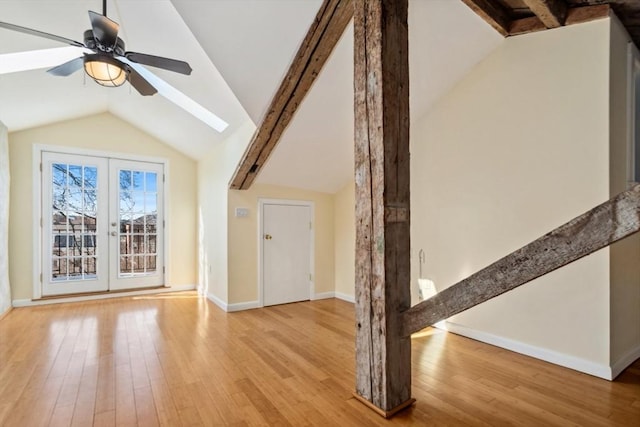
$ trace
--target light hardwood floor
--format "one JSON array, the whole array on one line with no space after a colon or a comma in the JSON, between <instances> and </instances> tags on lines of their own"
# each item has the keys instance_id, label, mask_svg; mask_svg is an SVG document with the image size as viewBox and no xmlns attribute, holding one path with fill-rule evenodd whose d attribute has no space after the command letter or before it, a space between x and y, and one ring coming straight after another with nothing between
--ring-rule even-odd
<instances>
[{"instance_id":1,"label":"light hardwood floor","mask_svg":"<svg viewBox=\"0 0 640 427\"><path fill-rule=\"evenodd\" d=\"M15 309L0 322L0 426L101 426L206 425L333 426L418 425L640 426L640 360L612 383L451 334L428 328L413 340L413 394L418 403L387 422L351 397L354 383L354 311L351 303L330 299L227 314L192 292Z\"/></svg>"}]
</instances>

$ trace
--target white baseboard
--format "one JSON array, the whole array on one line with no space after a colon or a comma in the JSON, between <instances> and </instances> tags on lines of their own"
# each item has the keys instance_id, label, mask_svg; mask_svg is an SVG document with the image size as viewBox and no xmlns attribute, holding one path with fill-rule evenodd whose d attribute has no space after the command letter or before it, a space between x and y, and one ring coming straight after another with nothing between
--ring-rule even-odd
<instances>
[{"instance_id":1,"label":"white baseboard","mask_svg":"<svg viewBox=\"0 0 640 427\"><path fill-rule=\"evenodd\" d=\"M608 380L613 380L612 371L610 367L577 357L534 346L481 331L447 321L438 325L442 329L444 329L456 334L522 354L565 367L591 375Z\"/></svg>"},{"instance_id":2,"label":"white baseboard","mask_svg":"<svg viewBox=\"0 0 640 427\"><path fill-rule=\"evenodd\" d=\"M234 312L252 309L260 307L259 301L254 301L238 303L229 304L225 302L216 296L210 293L205 297L226 312Z\"/></svg>"},{"instance_id":3,"label":"white baseboard","mask_svg":"<svg viewBox=\"0 0 640 427\"><path fill-rule=\"evenodd\" d=\"M206 297L223 310L227 312L233 312L246 310L258 308L262 307L258 301L252 301L244 302L240 303L228 304L219 299L214 295L210 294ZM324 292L322 293L317 293L312 296L309 300L317 300L333 298L335 297L335 292Z\"/></svg>"},{"instance_id":4,"label":"white baseboard","mask_svg":"<svg viewBox=\"0 0 640 427\"><path fill-rule=\"evenodd\" d=\"M635 361L640 358L640 344L634 348L621 357L619 360L612 364L611 371L611 378L614 379L625 369Z\"/></svg>"},{"instance_id":5,"label":"white baseboard","mask_svg":"<svg viewBox=\"0 0 640 427\"><path fill-rule=\"evenodd\" d=\"M210 293L209 292L206 296L207 299L216 305L224 311L227 312L228 308L227 303L222 300L216 296Z\"/></svg>"},{"instance_id":6,"label":"white baseboard","mask_svg":"<svg viewBox=\"0 0 640 427\"><path fill-rule=\"evenodd\" d=\"M335 298L346 301L351 303L355 303L355 297L356 296L347 294L340 292L335 292Z\"/></svg>"},{"instance_id":7,"label":"white baseboard","mask_svg":"<svg viewBox=\"0 0 640 427\"><path fill-rule=\"evenodd\" d=\"M329 292L317 293L313 295L312 294L311 300L317 300L334 298L335 296L335 292L331 292L333 291Z\"/></svg>"},{"instance_id":8,"label":"white baseboard","mask_svg":"<svg viewBox=\"0 0 640 427\"><path fill-rule=\"evenodd\" d=\"M249 301L251 302L246 302L230 304L229 303L227 312L234 312L252 309L258 308L262 307L261 306L258 301Z\"/></svg>"},{"instance_id":9,"label":"white baseboard","mask_svg":"<svg viewBox=\"0 0 640 427\"><path fill-rule=\"evenodd\" d=\"M196 290L196 285L173 285L175 286L152 289L136 290L121 292L107 293L103 293L92 295L75 296L36 300L26 299L17 299L12 301L12 307L25 307L64 303L73 302L77 302L115 298L132 296L174 292Z\"/></svg>"}]
</instances>

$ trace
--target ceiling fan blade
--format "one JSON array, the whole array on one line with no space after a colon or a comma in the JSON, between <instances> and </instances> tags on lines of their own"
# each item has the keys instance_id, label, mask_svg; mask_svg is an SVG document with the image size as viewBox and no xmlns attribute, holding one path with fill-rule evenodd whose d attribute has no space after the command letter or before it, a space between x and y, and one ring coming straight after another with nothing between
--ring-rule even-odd
<instances>
[{"instance_id":1,"label":"ceiling fan blade","mask_svg":"<svg viewBox=\"0 0 640 427\"><path fill-rule=\"evenodd\" d=\"M68 76L82 68L84 63L84 57L79 57L64 63L46 71L50 74L57 76Z\"/></svg>"},{"instance_id":2,"label":"ceiling fan blade","mask_svg":"<svg viewBox=\"0 0 640 427\"><path fill-rule=\"evenodd\" d=\"M33 29L12 24L4 22L0 22L0 27L2 28L40 37L45 38L74 46L80 47L84 47L84 44L74 40L48 33Z\"/></svg>"},{"instance_id":3,"label":"ceiling fan blade","mask_svg":"<svg viewBox=\"0 0 640 427\"><path fill-rule=\"evenodd\" d=\"M154 86L152 85L134 69L130 67L129 72L129 82L141 95L145 96L149 96L153 95L158 92Z\"/></svg>"},{"instance_id":4,"label":"ceiling fan blade","mask_svg":"<svg viewBox=\"0 0 640 427\"><path fill-rule=\"evenodd\" d=\"M53 67L62 63L76 58L84 52L89 50L69 46L63 47L19 52L15 53L0 54L0 75L12 73Z\"/></svg>"},{"instance_id":5,"label":"ceiling fan blade","mask_svg":"<svg viewBox=\"0 0 640 427\"><path fill-rule=\"evenodd\" d=\"M131 61L126 58L121 58L122 62L127 63L131 68L136 70L145 80L156 88L159 94L175 104L206 124L217 131L222 132L226 129L228 125L225 121L196 102L151 72L141 65Z\"/></svg>"},{"instance_id":6,"label":"ceiling fan blade","mask_svg":"<svg viewBox=\"0 0 640 427\"><path fill-rule=\"evenodd\" d=\"M120 25L103 15L92 11L88 11L92 27L94 38L107 49L111 49L116 45L119 26Z\"/></svg>"},{"instance_id":7,"label":"ceiling fan blade","mask_svg":"<svg viewBox=\"0 0 640 427\"><path fill-rule=\"evenodd\" d=\"M134 52L126 52L124 56L131 61L142 64L175 72L187 75L191 74L192 69L187 62L168 58L145 54Z\"/></svg>"}]
</instances>

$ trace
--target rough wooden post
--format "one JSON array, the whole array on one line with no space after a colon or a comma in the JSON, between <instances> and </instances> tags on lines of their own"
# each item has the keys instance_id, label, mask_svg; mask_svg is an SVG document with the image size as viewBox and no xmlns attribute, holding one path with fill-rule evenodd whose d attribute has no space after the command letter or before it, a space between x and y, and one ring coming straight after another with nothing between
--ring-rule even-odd
<instances>
[{"instance_id":1,"label":"rough wooden post","mask_svg":"<svg viewBox=\"0 0 640 427\"><path fill-rule=\"evenodd\" d=\"M355 77L355 166L356 200L356 397L386 418L414 402L411 396L411 338L402 335L402 312L410 307L409 112L408 28L407 23L408 0L356 0L354 12Z\"/></svg>"}]
</instances>

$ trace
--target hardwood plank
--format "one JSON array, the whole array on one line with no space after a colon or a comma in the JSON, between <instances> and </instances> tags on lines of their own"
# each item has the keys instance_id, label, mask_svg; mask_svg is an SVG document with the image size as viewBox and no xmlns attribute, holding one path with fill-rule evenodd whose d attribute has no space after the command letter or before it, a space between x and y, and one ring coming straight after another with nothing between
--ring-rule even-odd
<instances>
[{"instance_id":1,"label":"hardwood plank","mask_svg":"<svg viewBox=\"0 0 640 427\"><path fill-rule=\"evenodd\" d=\"M96 391L96 400L95 413L99 414L103 412L108 412L115 411L115 381L116 369L113 362L113 355L105 355L100 357L98 369L98 381Z\"/></svg>"},{"instance_id":2,"label":"hardwood plank","mask_svg":"<svg viewBox=\"0 0 640 427\"><path fill-rule=\"evenodd\" d=\"M71 425L80 427L90 425L92 424L95 407L95 401L97 392L98 370L98 365L96 364L89 365L85 364L80 381L77 397L74 407L74 411Z\"/></svg>"},{"instance_id":3,"label":"hardwood plank","mask_svg":"<svg viewBox=\"0 0 640 427\"><path fill-rule=\"evenodd\" d=\"M137 425L141 427L144 426L158 426L159 422L152 392L151 386L146 386L144 387L139 387L134 389L135 406Z\"/></svg>"},{"instance_id":4,"label":"hardwood plank","mask_svg":"<svg viewBox=\"0 0 640 427\"><path fill-rule=\"evenodd\" d=\"M307 33L274 97L234 173L229 185L231 189L248 189L251 185L279 141L280 137L291 121L322 69L353 15L353 7L352 0L324 0L312 24Z\"/></svg>"},{"instance_id":5,"label":"hardwood plank","mask_svg":"<svg viewBox=\"0 0 640 427\"><path fill-rule=\"evenodd\" d=\"M163 379L159 379L151 381L151 392L155 406L157 410L157 418L160 424L160 425L167 426L179 425L179 415L171 395L171 390Z\"/></svg>"},{"instance_id":6,"label":"hardwood plank","mask_svg":"<svg viewBox=\"0 0 640 427\"><path fill-rule=\"evenodd\" d=\"M540 20L548 28L556 28L564 25L568 8L565 0L523 0L524 2L529 8Z\"/></svg>"},{"instance_id":7,"label":"hardwood plank","mask_svg":"<svg viewBox=\"0 0 640 427\"><path fill-rule=\"evenodd\" d=\"M71 424L74 408L74 404L64 406L56 406L53 412L51 419L48 424L49 427L57 427L68 426Z\"/></svg>"},{"instance_id":8,"label":"hardwood plank","mask_svg":"<svg viewBox=\"0 0 640 427\"><path fill-rule=\"evenodd\" d=\"M81 378L71 425L116 426L115 383L128 375L131 379L124 385L133 392L135 424L184 425L269 425L268 420L285 425L344 426L432 425L555 425L566 419L565 425L602 426L628 426L640 417L640 359L613 383L432 328L412 337L413 394L417 405L386 421L352 398L354 378L355 305L332 299L227 314L193 292L169 297L123 298L107 302L89 302L17 309L0 322L0 343L3 347L0 388L15 390L15 395L5 391L0 400L0 424L4 427L40 426L69 420L68 407L55 405L66 378ZM145 342L144 359L163 366L159 369L147 370L150 386L134 388L130 363L115 364L116 354L103 354L96 360L87 356L120 345L123 332L133 347ZM83 367L69 363L63 376L48 377L59 353L68 354L62 345L87 353ZM284 379L247 346L252 341L285 366L291 375ZM74 328L72 319L81 320ZM101 402L102 395L112 402Z\"/></svg>"},{"instance_id":9,"label":"hardwood plank","mask_svg":"<svg viewBox=\"0 0 640 427\"><path fill-rule=\"evenodd\" d=\"M465 279L447 288L433 297L414 306L404 313L404 334L408 335L504 293L596 251L640 230L640 184L598 206L518 250Z\"/></svg>"},{"instance_id":10,"label":"hardwood plank","mask_svg":"<svg viewBox=\"0 0 640 427\"><path fill-rule=\"evenodd\" d=\"M112 411L109 411L100 413L95 415L94 420L93 427L116 427L116 419L115 410Z\"/></svg>"},{"instance_id":11,"label":"hardwood plank","mask_svg":"<svg viewBox=\"0 0 640 427\"><path fill-rule=\"evenodd\" d=\"M409 153L409 78L408 55L408 0L366 0L356 3L354 14L354 65L356 236L356 308L357 322L356 345L356 395L388 414L411 400L410 340L401 335L402 326L400 312L410 306Z\"/></svg>"}]
</instances>

